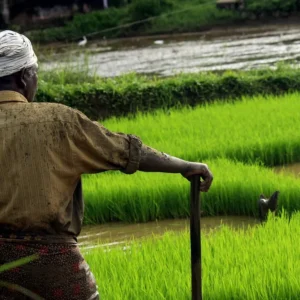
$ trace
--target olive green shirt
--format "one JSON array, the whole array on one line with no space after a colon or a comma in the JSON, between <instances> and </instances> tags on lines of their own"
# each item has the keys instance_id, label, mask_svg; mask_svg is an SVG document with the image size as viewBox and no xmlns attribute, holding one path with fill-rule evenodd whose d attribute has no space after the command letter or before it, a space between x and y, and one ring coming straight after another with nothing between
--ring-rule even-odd
<instances>
[{"instance_id":1,"label":"olive green shirt","mask_svg":"<svg viewBox=\"0 0 300 300\"><path fill-rule=\"evenodd\" d=\"M42 231L52 235L67 235L76 236L80 233L83 217L83 202L81 194L81 175L87 173L96 173L111 170L120 170L125 173L134 173L139 167L142 143L138 138L132 135L111 132L98 123L92 121L79 111L60 104L48 103L29 103L21 94L10 91L1 91L0 96L0 220L0 225L6 224L25 231Z\"/></svg>"}]
</instances>

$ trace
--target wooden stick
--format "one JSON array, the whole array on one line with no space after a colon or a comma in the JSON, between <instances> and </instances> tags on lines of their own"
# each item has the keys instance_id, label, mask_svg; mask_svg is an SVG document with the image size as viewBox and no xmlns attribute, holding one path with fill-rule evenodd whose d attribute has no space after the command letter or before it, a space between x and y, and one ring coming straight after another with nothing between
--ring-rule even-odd
<instances>
[{"instance_id":1,"label":"wooden stick","mask_svg":"<svg viewBox=\"0 0 300 300\"><path fill-rule=\"evenodd\" d=\"M191 262L192 284L192 300L202 300L202 287L201 264L201 240L200 217L200 177L201 176L197 175L192 177L191 182L190 205L190 230L191 252Z\"/></svg>"}]
</instances>

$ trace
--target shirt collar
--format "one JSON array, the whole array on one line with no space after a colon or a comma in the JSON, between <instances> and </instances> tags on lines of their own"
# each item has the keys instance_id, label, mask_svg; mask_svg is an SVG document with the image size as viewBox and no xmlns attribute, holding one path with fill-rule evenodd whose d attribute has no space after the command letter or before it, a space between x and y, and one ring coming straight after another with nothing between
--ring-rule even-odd
<instances>
[{"instance_id":1,"label":"shirt collar","mask_svg":"<svg viewBox=\"0 0 300 300\"><path fill-rule=\"evenodd\" d=\"M6 102L28 102L28 100L21 94L17 92L13 91L12 91L6 90L8 91L0 91L0 104Z\"/></svg>"}]
</instances>

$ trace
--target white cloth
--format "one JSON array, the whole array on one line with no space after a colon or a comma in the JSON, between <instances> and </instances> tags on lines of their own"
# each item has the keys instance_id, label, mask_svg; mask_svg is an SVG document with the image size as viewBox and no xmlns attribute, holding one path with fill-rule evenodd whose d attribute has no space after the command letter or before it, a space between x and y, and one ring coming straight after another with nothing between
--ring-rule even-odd
<instances>
[{"instance_id":1,"label":"white cloth","mask_svg":"<svg viewBox=\"0 0 300 300\"><path fill-rule=\"evenodd\" d=\"M29 39L23 35L9 30L0 32L0 77L8 76L17 72L23 69L23 68L27 68L37 64L37 58L33 50L32 45Z\"/></svg>"}]
</instances>

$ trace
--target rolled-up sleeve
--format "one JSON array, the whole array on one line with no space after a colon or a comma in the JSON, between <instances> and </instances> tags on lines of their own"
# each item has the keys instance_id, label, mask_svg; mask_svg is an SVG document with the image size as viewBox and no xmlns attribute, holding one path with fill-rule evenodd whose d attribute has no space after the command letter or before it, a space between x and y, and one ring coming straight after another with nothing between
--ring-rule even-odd
<instances>
[{"instance_id":1,"label":"rolled-up sleeve","mask_svg":"<svg viewBox=\"0 0 300 300\"><path fill-rule=\"evenodd\" d=\"M73 157L74 165L79 174L90 173L96 173L111 170L119 170L127 174L133 174L138 170L141 157L142 142L139 138L131 134L115 133L110 131L97 122L92 121L79 111L74 110L75 116L74 125L74 132L71 145L71 150Z\"/></svg>"}]
</instances>

